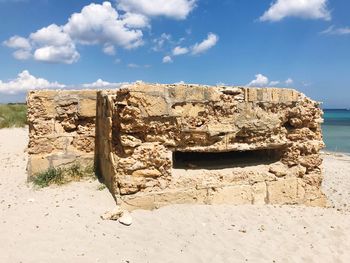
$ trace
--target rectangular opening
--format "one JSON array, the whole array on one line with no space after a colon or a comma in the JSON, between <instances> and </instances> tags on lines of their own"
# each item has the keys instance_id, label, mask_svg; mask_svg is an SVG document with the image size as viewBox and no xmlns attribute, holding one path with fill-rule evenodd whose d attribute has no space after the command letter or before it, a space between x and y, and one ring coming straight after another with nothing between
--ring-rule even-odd
<instances>
[{"instance_id":1,"label":"rectangular opening","mask_svg":"<svg viewBox=\"0 0 350 263\"><path fill-rule=\"evenodd\" d=\"M239 167L244 167L257 165L262 164L270 164L278 161L281 159L282 151L281 149L265 149L261 150L238 151L222 152L185 152L177 151L173 152L173 168L178 169L219 169Z\"/></svg>"}]
</instances>

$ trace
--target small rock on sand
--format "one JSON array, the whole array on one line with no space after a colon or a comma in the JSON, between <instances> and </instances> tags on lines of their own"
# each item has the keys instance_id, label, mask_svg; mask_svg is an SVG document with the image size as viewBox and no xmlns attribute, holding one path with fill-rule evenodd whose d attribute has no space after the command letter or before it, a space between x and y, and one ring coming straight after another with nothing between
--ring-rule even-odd
<instances>
[{"instance_id":1,"label":"small rock on sand","mask_svg":"<svg viewBox=\"0 0 350 263\"><path fill-rule=\"evenodd\" d=\"M122 213L122 215L119 219L119 223L124 224L122 225L130 226L132 223L132 218L129 212L126 211Z\"/></svg>"}]
</instances>

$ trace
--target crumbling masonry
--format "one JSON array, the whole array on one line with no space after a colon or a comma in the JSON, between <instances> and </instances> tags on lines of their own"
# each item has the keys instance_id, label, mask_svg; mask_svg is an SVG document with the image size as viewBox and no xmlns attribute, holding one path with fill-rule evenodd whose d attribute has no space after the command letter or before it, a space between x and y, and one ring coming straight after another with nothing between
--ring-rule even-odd
<instances>
[{"instance_id":1,"label":"crumbling masonry","mask_svg":"<svg viewBox=\"0 0 350 263\"><path fill-rule=\"evenodd\" d=\"M120 205L130 210L138 208L153 209L170 203L287 204L300 204L323 206L327 203L321 189L322 178L320 150L324 146L321 133L322 113L318 103L291 89L205 86L180 84L170 85L135 83L115 90L101 91L33 91L28 94L28 112L30 132L29 153L29 172L31 176L50 167L66 166L78 162L85 164L94 162L97 170Z\"/></svg>"}]
</instances>

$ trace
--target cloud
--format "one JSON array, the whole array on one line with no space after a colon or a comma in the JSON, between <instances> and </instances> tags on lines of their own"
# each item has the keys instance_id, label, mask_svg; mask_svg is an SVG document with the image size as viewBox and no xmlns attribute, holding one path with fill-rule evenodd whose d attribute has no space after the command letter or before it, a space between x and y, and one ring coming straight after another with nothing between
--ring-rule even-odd
<instances>
[{"instance_id":1,"label":"cloud","mask_svg":"<svg viewBox=\"0 0 350 263\"><path fill-rule=\"evenodd\" d=\"M78 61L80 55L76 49L77 44L86 45L102 45L105 53L112 56L115 52L114 48L117 46L127 49L132 49L143 45L143 33L141 29L149 26L149 19L145 16L140 14L125 12L121 15L112 6L110 2L104 2L101 4L90 4L82 8L80 12L71 15L66 24L62 25L53 24L42 28L31 34L26 38L18 36L14 36L4 42L5 46L15 49L14 56L17 59L28 59L32 58L39 61L70 64Z\"/></svg>"},{"instance_id":2,"label":"cloud","mask_svg":"<svg viewBox=\"0 0 350 263\"><path fill-rule=\"evenodd\" d=\"M24 60L32 58L39 61L63 63L70 64L77 61L81 55L76 51L75 44L67 33L63 31L63 28L54 24L52 24L47 27L42 28L34 33L31 33L28 39L23 37L15 36L4 42L5 45L11 48L16 49L13 54L15 58L20 60Z\"/></svg>"},{"instance_id":3,"label":"cloud","mask_svg":"<svg viewBox=\"0 0 350 263\"><path fill-rule=\"evenodd\" d=\"M276 0L264 14L260 17L260 21L270 21L272 22L279 21L287 17L297 17L305 19L322 19L327 21L331 20L331 16L330 12L327 7L327 0Z\"/></svg>"},{"instance_id":4,"label":"cloud","mask_svg":"<svg viewBox=\"0 0 350 263\"><path fill-rule=\"evenodd\" d=\"M189 14L196 6L196 0L151 0L153 1L147 0L117 0L117 8L129 12L133 12L141 14L148 16L162 16L170 18L179 19L185 19Z\"/></svg>"},{"instance_id":5,"label":"cloud","mask_svg":"<svg viewBox=\"0 0 350 263\"><path fill-rule=\"evenodd\" d=\"M31 53L32 47L29 41L25 38L18 36L14 36L9 39L3 42L4 45L10 48L16 49L13 54L14 57L19 60L25 60L31 58L32 54Z\"/></svg>"},{"instance_id":6,"label":"cloud","mask_svg":"<svg viewBox=\"0 0 350 263\"><path fill-rule=\"evenodd\" d=\"M69 34L68 34L64 31L62 26L59 26L55 24L52 24L47 27L40 29L34 33L31 33L29 39L31 39L36 45L43 46L63 46L72 44L72 40Z\"/></svg>"},{"instance_id":7,"label":"cloud","mask_svg":"<svg viewBox=\"0 0 350 263\"><path fill-rule=\"evenodd\" d=\"M123 22L124 22L126 26L133 28L141 28L148 27L149 25L149 18L141 14L133 13L126 13L122 16Z\"/></svg>"},{"instance_id":8,"label":"cloud","mask_svg":"<svg viewBox=\"0 0 350 263\"><path fill-rule=\"evenodd\" d=\"M31 45L29 41L25 38L15 35L2 43L8 47L16 49L30 50L31 49Z\"/></svg>"},{"instance_id":9,"label":"cloud","mask_svg":"<svg viewBox=\"0 0 350 263\"><path fill-rule=\"evenodd\" d=\"M171 57L172 56L165 56L164 58L163 56L162 62L165 63L172 63L173 61Z\"/></svg>"},{"instance_id":10,"label":"cloud","mask_svg":"<svg viewBox=\"0 0 350 263\"><path fill-rule=\"evenodd\" d=\"M219 38L216 34L210 33L209 32L207 39L206 39L199 43L196 43L192 48L192 54L195 55L200 54L205 52L211 48L216 45L219 39Z\"/></svg>"},{"instance_id":11,"label":"cloud","mask_svg":"<svg viewBox=\"0 0 350 263\"><path fill-rule=\"evenodd\" d=\"M293 84L294 82L292 78L288 78L285 82L286 85L288 86Z\"/></svg>"},{"instance_id":12,"label":"cloud","mask_svg":"<svg viewBox=\"0 0 350 263\"><path fill-rule=\"evenodd\" d=\"M79 60L80 54L76 51L74 43L69 45L59 46L46 46L36 49L34 53L34 59L38 61L48 62L53 63L60 63L71 64Z\"/></svg>"},{"instance_id":13,"label":"cloud","mask_svg":"<svg viewBox=\"0 0 350 263\"><path fill-rule=\"evenodd\" d=\"M30 51L31 50L18 49L20 50L17 50L13 52L13 56L18 60L26 60L32 57L32 55Z\"/></svg>"},{"instance_id":14,"label":"cloud","mask_svg":"<svg viewBox=\"0 0 350 263\"><path fill-rule=\"evenodd\" d=\"M134 63L130 63L126 66L129 68L138 68L141 66L139 65Z\"/></svg>"},{"instance_id":15,"label":"cloud","mask_svg":"<svg viewBox=\"0 0 350 263\"><path fill-rule=\"evenodd\" d=\"M346 35L350 34L350 27L345 27L337 28L332 25L332 26L329 27L325 30L321 32L321 34L330 35Z\"/></svg>"},{"instance_id":16,"label":"cloud","mask_svg":"<svg viewBox=\"0 0 350 263\"><path fill-rule=\"evenodd\" d=\"M183 55L188 53L189 51L189 49L185 47L177 46L172 50L172 54L175 56Z\"/></svg>"},{"instance_id":17,"label":"cloud","mask_svg":"<svg viewBox=\"0 0 350 263\"><path fill-rule=\"evenodd\" d=\"M279 84L281 82L279 81L272 81L267 85L270 86L275 86Z\"/></svg>"},{"instance_id":18,"label":"cloud","mask_svg":"<svg viewBox=\"0 0 350 263\"><path fill-rule=\"evenodd\" d=\"M148 64L142 65L134 63L130 63L126 66L129 68L135 69L138 68L144 68L148 69L146 68L151 68L152 66Z\"/></svg>"},{"instance_id":19,"label":"cloud","mask_svg":"<svg viewBox=\"0 0 350 263\"><path fill-rule=\"evenodd\" d=\"M46 79L40 78L35 77L28 72L30 71L25 70L18 74L17 78L14 79L7 82L2 82L0 79L0 93L11 94L16 94L30 90L35 89L47 89L60 88L64 88L67 86L56 82L50 82Z\"/></svg>"},{"instance_id":20,"label":"cloud","mask_svg":"<svg viewBox=\"0 0 350 263\"><path fill-rule=\"evenodd\" d=\"M160 37L158 38L153 39L154 47L153 45L152 50L158 52L163 50L164 46L167 42L172 42L171 40L172 36L170 34L162 33Z\"/></svg>"},{"instance_id":21,"label":"cloud","mask_svg":"<svg viewBox=\"0 0 350 263\"><path fill-rule=\"evenodd\" d=\"M190 54L195 55L199 55L206 52L208 50L214 46L215 46L218 41L219 37L216 34L212 33L208 33L208 37L201 42L189 47L182 46L178 45L185 40L185 38L181 38L177 41L173 41L171 40L171 36L166 34L162 34L162 36L154 41L157 45L152 49L155 51L161 51L163 48L165 42L169 42L171 46L175 46L170 51L171 55L165 55L162 60L163 63L172 63L173 61L173 57L183 55Z\"/></svg>"},{"instance_id":22,"label":"cloud","mask_svg":"<svg viewBox=\"0 0 350 263\"><path fill-rule=\"evenodd\" d=\"M247 86L254 87L275 87L278 85L282 84L282 86L288 86L294 83L293 79L291 78L289 78L283 82L276 80L270 81L268 77L260 73L255 75L255 79L248 83Z\"/></svg>"},{"instance_id":23,"label":"cloud","mask_svg":"<svg viewBox=\"0 0 350 263\"><path fill-rule=\"evenodd\" d=\"M117 83L109 82L99 79L95 82L78 85L68 85L62 84L58 82L51 82L45 79L36 77L30 74L28 70L25 70L18 74L18 75L15 79L4 82L0 80L0 94L12 95L15 94L22 94L30 90L51 89L113 89L121 87L122 85L129 84L125 82Z\"/></svg>"},{"instance_id":24,"label":"cloud","mask_svg":"<svg viewBox=\"0 0 350 263\"><path fill-rule=\"evenodd\" d=\"M103 79L98 79L98 80L92 83L82 84L83 89L84 88L93 89L112 89L117 88L127 83L113 83L105 81L101 80Z\"/></svg>"},{"instance_id":25,"label":"cloud","mask_svg":"<svg viewBox=\"0 0 350 263\"><path fill-rule=\"evenodd\" d=\"M115 47L112 45L108 43L106 43L103 48L103 52L108 55L111 55L112 56L116 54Z\"/></svg>"},{"instance_id":26,"label":"cloud","mask_svg":"<svg viewBox=\"0 0 350 263\"><path fill-rule=\"evenodd\" d=\"M100 45L103 52L108 55L115 55L116 48L133 49L140 47L144 44L144 30L150 29L150 24L152 17L161 16L174 19L185 19L196 6L197 0L116 0L116 5L112 6L111 2L107 1L100 4L92 3L85 6L78 12L72 14L67 20L67 22L60 25L56 24L51 24L45 27L41 28L25 37L15 35L2 43L8 47L14 49L13 55L16 59L21 60L33 59L42 62L71 64L77 62L80 57L78 49L80 45ZM207 39L191 48L185 47L175 47L174 51L174 55L182 55L193 50L193 54L198 54L204 52L216 43L217 39L215 35L211 34ZM166 42L170 42L172 46L179 45L183 38L178 43L171 41L171 35L163 33L160 38L153 41L155 45L152 50L158 51L162 50Z\"/></svg>"},{"instance_id":27,"label":"cloud","mask_svg":"<svg viewBox=\"0 0 350 263\"><path fill-rule=\"evenodd\" d=\"M131 25L126 21L119 17L117 10L113 8L110 2L103 2L102 5L93 3L83 8L80 13L74 13L69 19L67 24L63 27L65 32L67 32L71 37L73 39L79 43L87 45L102 44L109 43L129 49L138 47L143 44L142 38L143 34L141 30L132 29Z\"/></svg>"},{"instance_id":28,"label":"cloud","mask_svg":"<svg viewBox=\"0 0 350 263\"><path fill-rule=\"evenodd\" d=\"M255 79L251 81L251 82L246 85L249 86L254 86L252 87L256 86L259 87L264 86L268 86L269 82L269 81L268 77L265 76L259 73L255 75Z\"/></svg>"},{"instance_id":29,"label":"cloud","mask_svg":"<svg viewBox=\"0 0 350 263\"><path fill-rule=\"evenodd\" d=\"M116 0L116 5L112 6L111 2L107 1L100 4L92 3L85 6L78 12L74 13L68 18L66 23L61 25L55 24L51 24L45 27L41 28L25 37L15 35L2 43L8 47L14 49L13 55L16 59L21 60L33 59L42 62L71 64L76 62L81 58L78 50L80 45L100 45L103 52L108 55L115 55L117 48L130 49L138 48L144 44L144 31L150 28L151 19L156 16L162 16L175 19L185 19L196 6L197 0ZM173 41L170 34L163 33L159 38L153 40L154 46L153 51L164 51L166 43L173 49L167 48L168 52L172 56L183 55L189 53L195 55L203 53L212 47L215 46L218 40L218 36L209 32L207 39L192 46L184 47L181 43L186 40L183 38L177 41ZM170 62L169 57L164 60Z\"/></svg>"},{"instance_id":30,"label":"cloud","mask_svg":"<svg viewBox=\"0 0 350 263\"><path fill-rule=\"evenodd\" d=\"M173 83L177 85L182 85L187 84L185 82L181 80L181 81Z\"/></svg>"}]
</instances>

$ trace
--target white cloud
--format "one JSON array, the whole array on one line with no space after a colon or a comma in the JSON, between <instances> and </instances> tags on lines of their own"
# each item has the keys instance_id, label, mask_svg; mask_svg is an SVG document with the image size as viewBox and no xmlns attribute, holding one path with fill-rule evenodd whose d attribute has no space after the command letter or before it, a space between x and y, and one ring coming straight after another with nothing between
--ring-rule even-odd
<instances>
[{"instance_id":1,"label":"white cloud","mask_svg":"<svg viewBox=\"0 0 350 263\"><path fill-rule=\"evenodd\" d=\"M13 55L14 57L19 60L26 60L32 57L31 51L30 50L20 49L15 51L14 50Z\"/></svg>"},{"instance_id":2,"label":"white cloud","mask_svg":"<svg viewBox=\"0 0 350 263\"><path fill-rule=\"evenodd\" d=\"M141 14L133 13L126 13L122 16L123 22L124 22L126 26L133 28L141 28L148 27L149 25L149 18Z\"/></svg>"},{"instance_id":3,"label":"white cloud","mask_svg":"<svg viewBox=\"0 0 350 263\"><path fill-rule=\"evenodd\" d=\"M24 60L28 59L32 56L31 51L32 47L29 41L25 38L17 36L14 36L9 39L3 42L4 45L10 48L17 49L13 52L13 56L17 59L20 60Z\"/></svg>"},{"instance_id":4,"label":"white cloud","mask_svg":"<svg viewBox=\"0 0 350 263\"><path fill-rule=\"evenodd\" d=\"M139 65L134 63L130 63L126 66L129 68L138 68L141 66Z\"/></svg>"},{"instance_id":5,"label":"white cloud","mask_svg":"<svg viewBox=\"0 0 350 263\"><path fill-rule=\"evenodd\" d=\"M46 46L63 46L72 44L72 41L70 37L67 33L63 31L63 27L55 24L52 24L47 27L40 29L34 33L31 33L29 38L37 45Z\"/></svg>"},{"instance_id":6,"label":"white cloud","mask_svg":"<svg viewBox=\"0 0 350 263\"><path fill-rule=\"evenodd\" d=\"M286 86L287 85L288 87L288 85L292 85L294 83L293 79L289 78L285 81Z\"/></svg>"},{"instance_id":7,"label":"white cloud","mask_svg":"<svg viewBox=\"0 0 350 263\"><path fill-rule=\"evenodd\" d=\"M200 54L205 52L209 49L216 45L217 41L218 43L219 38L216 34L210 33L209 32L207 39L204 40L200 43L196 43L192 48L192 54L195 55Z\"/></svg>"},{"instance_id":8,"label":"white cloud","mask_svg":"<svg viewBox=\"0 0 350 263\"><path fill-rule=\"evenodd\" d=\"M248 83L247 86L254 87L275 87L280 84L287 86L288 86L294 83L293 79L291 78L286 79L284 82L279 81L279 80L270 81L268 77L260 73L255 75L255 79Z\"/></svg>"},{"instance_id":9,"label":"white cloud","mask_svg":"<svg viewBox=\"0 0 350 263\"><path fill-rule=\"evenodd\" d=\"M302 81L301 84L305 87L311 86L313 83L304 81Z\"/></svg>"},{"instance_id":10,"label":"white cloud","mask_svg":"<svg viewBox=\"0 0 350 263\"><path fill-rule=\"evenodd\" d=\"M71 64L79 60L80 54L76 51L74 43L69 45L59 46L46 46L39 48L35 50L34 55L35 60L54 63L60 63Z\"/></svg>"},{"instance_id":11,"label":"white cloud","mask_svg":"<svg viewBox=\"0 0 350 263\"><path fill-rule=\"evenodd\" d=\"M2 43L8 47L16 49L30 50L31 49L31 45L29 41L25 38L18 36L14 36Z\"/></svg>"},{"instance_id":12,"label":"white cloud","mask_svg":"<svg viewBox=\"0 0 350 263\"><path fill-rule=\"evenodd\" d=\"M276 0L264 14L260 17L260 21L279 21L287 17L297 17L307 19L322 19L327 21L331 19L331 15L327 7L327 0Z\"/></svg>"},{"instance_id":13,"label":"white cloud","mask_svg":"<svg viewBox=\"0 0 350 263\"><path fill-rule=\"evenodd\" d=\"M174 84L178 85L182 85L187 84L183 81L178 81L180 82L175 82Z\"/></svg>"},{"instance_id":14,"label":"white cloud","mask_svg":"<svg viewBox=\"0 0 350 263\"><path fill-rule=\"evenodd\" d=\"M126 66L129 68L134 68L132 69L141 68L145 68L147 69L152 67L152 65L148 64L141 65L139 64L134 63L130 63Z\"/></svg>"},{"instance_id":15,"label":"white cloud","mask_svg":"<svg viewBox=\"0 0 350 263\"><path fill-rule=\"evenodd\" d=\"M265 76L259 73L260 74L255 75L256 78L250 82L250 83L246 85L248 86L252 86L252 87L256 86L257 87L268 86L269 82L269 81L268 77Z\"/></svg>"},{"instance_id":16,"label":"white cloud","mask_svg":"<svg viewBox=\"0 0 350 263\"><path fill-rule=\"evenodd\" d=\"M108 55L114 55L118 47L129 49L138 48L144 44L143 35L143 31L150 28L150 21L153 16L162 16L177 19L185 19L191 11L195 8L197 0L116 0L116 7L112 6L111 2L106 1L100 4L92 3L83 7L80 12L74 13L70 16L66 23L61 25L52 24L42 28L32 33L26 38L19 36L14 36L2 43L6 46L15 49L13 56L18 60L32 59L46 62L71 64L77 62L80 57L78 50L79 45L101 45L104 53ZM191 52L194 54L202 53L216 44L217 40L217 36L213 34L209 34L207 39L200 43L198 43L191 48L185 47L176 47L174 50L174 55L180 55ZM178 43L171 41L171 35L163 33L159 39L154 40L155 45L154 50L158 51L162 50L167 40L172 46L179 45L183 38Z\"/></svg>"},{"instance_id":17,"label":"white cloud","mask_svg":"<svg viewBox=\"0 0 350 263\"><path fill-rule=\"evenodd\" d=\"M172 42L171 40L172 36L171 35L166 33L162 33L160 37L158 38L153 39L154 47L153 45L152 50L158 52L158 51L162 51L164 46L167 42Z\"/></svg>"},{"instance_id":18,"label":"white cloud","mask_svg":"<svg viewBox=\"0 0 350 263\"><path fill-rule=\"evenodd\" d=\"M99 79L93 83L89 83L78 85L68 85L62 84L58 82L51 82L45 79L36 77L32 75L26 69L20 73L18 75L15 79L4 82L0 80L0 94L5 94L9 95L16 94L22 94L30 90L51 89L113 89L121 87L122 85L129 84L125 82L117 83L109 82Z\"/></svg>"},{"instance_id":19,"label":"white cloud","mask_svg":"<svg viewBox=\"0 0 350 263\"><path fill-rule=\"evenodd\" d=\"M208 50L214 46L215 46L219 39L217 35L212 33L208 33L208 37L204 40L201 42L189 47L180 46L179 44L185 40L184 38L180 38L180 40L175 42L171 40L171 36L166 34L161 34L163 35L159 38L154 40L157 46L153 47L154 52L155 51L161 51L163 48L164 43L167 41L173 46L175 46L171 51L171 55L167 55L163 57L162 62L165 63L172 63L173 61L173 57L176 56L184 55L188 54L197 55L204 53Z\"/></svg>"},{"instance_id":20,"label":"white cloud","mask_svg":"<svg viewBox=\"0 0 350 263\"><path fill-rule=\"evenodd\" d=\"M173 61L171 57L172 56L165 56L164 58L163 56L162 62L165 63L172 63Z\"/></svg>"},{"instance_id":21,"label":"white cloud","mask_svg":"<svg viewBox=\"0 0 350 263\"><path fill-rule=\"evenodd\" d=\"M267 85L270 86L275 86L279 84L281 82L279 81L272 81Z\"/></svg>"},{"instance_id":22,"label":"white cloud","mask_svg":"<svg viewBox=\"0 0 350 263\"><path fill-rule=\"evenodd\" d=\"M109 43L129 49L138 47L143 44L142 38L143 34L141 30L130 29L130 25L127 26L125 21L120 18L118 12L112 6L110 2L103 2L102 5L93 3L83 8L80 13L75 13L69 18L68 22L64 27L64 31L68 33L71 37L73 39L80 43L89 45Z\"/></svg>"},{"instance_id":23,"label":"white cloud","mask_svg":"<svg viewBox=\"0 0 350 263\"><path fill-rule=\"evenodd\" d=\"M108 43L106 43L103 48L103 52L108 55L112 56L116 54L115 47L112 45Z\"/></svg>"},{"instance_id":24,"label":"white cloud","mask_svg":"<svg viewBox=\"0 0 350 263\"><path fill-rule=\"evenodd\" d=\"M350 34L350 27L346 27L336 28L333 26L331 26L329 27L325 30L321 32L321 34L332 35L346 35Z\"/></svg>"},{"instance_id":25,"label":"white cloud","mask_svg":"<svg viewBox=\"0 0 350 263\"><path fill-rule=\"evenodd\" d=\"M196 0L136 0L117 0L117 8L129 12L133 12L143 14L147 16L163 16L176 19L185 19L191 11L195 8L196 4Z\"/></svg>"},{"instance_id":26,"label":"white cloud","mask_svg":"<svg viewBox=\"0 0 350 263\"><path fill-rule=\"evenodd\" d=\"M37 78L33 76L26 70L22 71L24 72L19 73L16 79L11 80L7 82L2 82L0 79L0 93L11 94L15 94L23 92L34 89L45 89L60 88L64 88L67 86L56 82L49 82L48 80L41 78Z\"/></svg>"},{"instance_id":27,"label":"white cloud","mask_svg":"<svg viewBox=\"0 0 350 263\"><path fill-rule=\"evenodd\" d=\"M4 42L6 46L16 49L13 54L16 59L23 60L34 58L35 60L48 62L63 63L70 64L75 62L79 59L80 55L76 50L74 43L68 34L64 32L62 27L55 24L52 24L47 27L42 28L34 33L31 33L28 39L21 37L15 36Z\"/></svg>"},{"instance_id":28,"label":"white cloud","mask_svg":"<svg viewBox=\"0 0 350 263\"><path fill-rule=\"evenodd\" d=\"M127 12L120 16L117 10L113 8L110 2L104 2L101 4L91 4L82 8L81 12L72 14L65 25L61 25L52 24L46 27L40 29L35 32L30 34L28 38L14 36L4 42L4 45L16 49L13 56L17 59L26 59L33 58L40 61L71 64L77 61L80 56L76 48L76 44L91 45L101 44L105 53L110 55L115 53L114 47L119 46L128 49L139 47L143 44L143 32L139 29L148 26L148 18L141 14L129 13Z\"/></svg>"},{"instance_id":29,"label":"white cloud","mask_svg":"<svg viewBox=\"0 0 350 263\"><path fill-rule=\"evenodd\" d=\"M105 81L101 80L103 79L98 79L98 80L92 83L83 84L82 86L83 88L94 89L111 89L118 88L122 85L127 83L113 83Z\"/></svg>"},{"instance_id":30,"label":"white cloud","mask_svg":"<svg viewBox=\"0 0 350 263\"><path fill-rule=\"evenodd\" d=\"M177 46L172 50L172 54L175 56L183 55L188 53L189 51L189 49L185 47Z\"/></svg>"}]
</instances>

